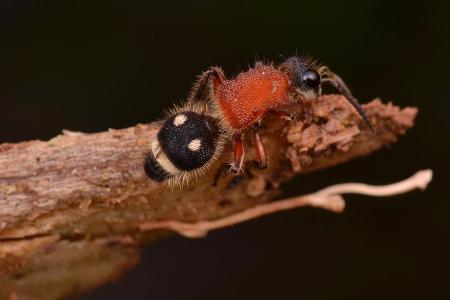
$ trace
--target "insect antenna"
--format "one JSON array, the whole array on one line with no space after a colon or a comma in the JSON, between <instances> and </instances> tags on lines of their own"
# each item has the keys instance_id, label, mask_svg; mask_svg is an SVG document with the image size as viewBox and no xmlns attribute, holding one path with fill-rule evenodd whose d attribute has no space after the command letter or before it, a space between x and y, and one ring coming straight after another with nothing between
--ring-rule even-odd
<instances>
[{"instance_id":1,"label":"insect antenna","mask_svg":"<svg viewBox=\"0 0 450 300\"><path fill-rule=\"evenodd\" d=\"M319 74L322 79L322 83L326 83L330 84L334 87L343 95L344 95L347 100L357 111L371 132L375 132L367 115L356 98L352 94L350 90L343 80L336 74L324 66L319 68Z\"/></svg>"}]
</instances>

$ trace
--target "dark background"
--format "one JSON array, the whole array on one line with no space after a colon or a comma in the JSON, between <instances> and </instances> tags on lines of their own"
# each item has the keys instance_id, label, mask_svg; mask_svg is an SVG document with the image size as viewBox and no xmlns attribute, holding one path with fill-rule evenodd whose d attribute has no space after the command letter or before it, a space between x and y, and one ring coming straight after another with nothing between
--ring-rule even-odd
<instances>
[{"instance_id":1,"label":"dark background","mask_svg":"<svg viewBox=\"0 0 450 300\"><path fill-rule=\"evenodd\" d=\"M305 193L338 182L357 181L379 184L400 180L423 168L434 168L435 178L427 191L383 199L348 195L348 207L344 214L337 215L314 209L304 209L278 214L211 234L204 240L189 240L179 237L170 238L145 248L142 264L119 281L87 294L79 299L445 299L450 299L450 223L449 219L450 127L449 115L450 79L450 5L442 3L411 1L402 4L391 1L258 1L245 3L228 1L223 3L179 1L46 1L0 0L0 142L15 142L32 139L49 139L64 129L92 132L124 127L153 120L161 115L161 111L185 96L196 75L209 66L222 65L229 76L253 63L256 57L279 61L280 56L306 52L314 55L342 76L363 103L377 96L403 106L412 105L420 108L416 126L389 149L335 168L300 177L285 187L286 195Z\"/></svg>"}]
</instances>

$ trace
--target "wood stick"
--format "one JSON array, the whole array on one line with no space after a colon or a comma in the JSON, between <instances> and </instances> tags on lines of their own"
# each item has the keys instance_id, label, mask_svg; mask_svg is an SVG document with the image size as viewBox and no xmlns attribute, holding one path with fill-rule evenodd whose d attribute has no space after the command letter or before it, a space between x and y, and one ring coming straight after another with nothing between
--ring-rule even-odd
<instances>
[{"instance_id":1,"label":"wood stick","mask_svg":"<svg viewBox=\"0 0 450 300\"><path fill-rule=\"evenodd\" d=\"M363 106L375 128L376 134L369 132L353 109L342 96L329 95L292 107L299 117L292 123L268 116L261 126L261 136L270 160L269 168L262 171L251 169L252 178L246 178L235 188L227 188L232 179L229 174L221 177L217 186L213 187L214 176L221 164L230 161L230 150L226 148L223 157L205 174L182 189L172 188L150 180L145 176L142 166L150 137L156 133L156 125L151 123L125 129L89 134L67 131L47 142L37 141L0 145L0 299L40 299L43 292L50 294L46 299L56 299L92 288L118 276L137 262L139 255L139 245L167 234L160 230L140 231L140 225L163 221L194 222L219 219L268 202L280 193L279 186L296 175L332 166L372 152L394 142L412 126L417 112L415 108L401 108L375 100ZM247 140L247 159L251 160L257 156Z\"/></svg>"}]
</instances>

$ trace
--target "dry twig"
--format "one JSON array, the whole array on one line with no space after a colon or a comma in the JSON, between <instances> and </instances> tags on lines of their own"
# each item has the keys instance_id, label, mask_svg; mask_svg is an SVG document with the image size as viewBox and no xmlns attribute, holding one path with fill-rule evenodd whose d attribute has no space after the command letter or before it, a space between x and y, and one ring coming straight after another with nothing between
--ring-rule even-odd
<instances>
[{"instance_id":1,"label":"dry twig","mask_svg":"<svg viewBox=\"0 0 450 300\"><path fill-rule=\"evenodd\" d=\"M394 184L383 186L373 186L357 183L350 183L334 185L311 194L296 197L261 205L227 217L212 221L203 221L195 223L186 223L175 221L168 221L152 223L144 223L139 226L140 229L145 231L159 229L165 229L174 231L188 238L198 238L203 237L210 231L231 226L263 216L277 212L305 206L312 206L338 213L342 212L345 207L345 202L341 194L358 194L382 197L405 193L418 188L424 190L432 179L432 170L423 170L418 172L409 178Z\"/></svg>"},{"instance_id":2,"label":"dry twig","mask_svg":"<svg viewBox=\"0 0 450 300\"><path fill-rule=\"evenodd\" d=\"M176 220L182 223L195 223L204 220L222 220L253 207L262 210L285 203L291 206L293 202L275 202L266 206L257 206L269 201L280 193L279 186L297 174L329 167L370 153L393 142L413 124L417 109L398 107L375 100L364 106L376 130L376 136L369 132L342 96L321 96L313 102L294 107L299 116L298 121L287 123L268 117L263 124L262 136L271 160L270 169L254 172L252 179L245 180L235 189L226 189L231 177L224 177L216 188L211 186L212 178L221 162L217 163L209 172L182 190L171 190L146 178L141 164L147 150L150 136L155 134L155 126L151 124L93 134L74 133L69 131L47 142L39 141L0 145L0 299L16 296L20 299L41 299L44 292L47 299L57 299L68 294L78 293L101 284L118 276L138 261L140 244L161 237L161 230L139 231L140 224L157 224L163 220ZM302 197L303 205L312 204L311 194L308 199ZM333 190L332 199L337 199L342 191ZM249 148L248 158L255 157L253 149ZM334 200L328 203L340 204ZM225 154L223 160L229 160Z\"/></svg>"}]
</instances>

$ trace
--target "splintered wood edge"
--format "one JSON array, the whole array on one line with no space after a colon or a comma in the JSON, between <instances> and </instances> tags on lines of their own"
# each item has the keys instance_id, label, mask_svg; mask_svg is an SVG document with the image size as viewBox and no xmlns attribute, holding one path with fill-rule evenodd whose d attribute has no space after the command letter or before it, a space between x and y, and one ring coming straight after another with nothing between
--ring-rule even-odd
<instances>
[{"instance_id":1,"label":"splintered wood edge","mask_svg":"<svg viewBox=\"0 0 450 300\"><path fill-rule=\"evenodd\" d=\"M321 96L313 102L291 107L299 114L296 121L288 123L268 117L263 123L262 136L270 161L270 167L262 171L252 170L253 178L244 180L237 188L228 189L229 176L222 177L217 187L212 187L212 179L220 166L229 159L229 149L225 149L225 155L207 173L183 188L173 188L147 180L142 165L150 137L156 133L155 124L141 125L125 129L89 134L66 131L61 135L47 142L37 141L0 145L0 267L0 298L26 295L35 300L43 289L32 282L39 278L43 282L51 282L60 287L53 298L85 290L110 279L131 266L137 260L139 245L143 242L157 238L165 233L158 231L140 232L139 224L167 220L191 222L221 218L268 201L280 193L279 186L295 175L329 167L372 152L394 141L414 124L417 108L401 108L376 100L364 105L377 134L370 133L344 98L336 95ZM82 274L95 263L113 266L94 281ZM74 259L80 267L57 278L59 268L73 264ZM248 142L247 159L255 158L253 149ZM49 237L53 238L45 244L35 242ZM76 244L81 259L72 252ZM24 251L10 251L17 246Z\"/></svg>"}]
</instances>

